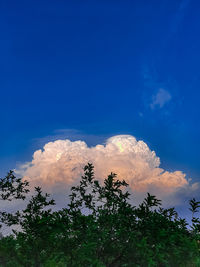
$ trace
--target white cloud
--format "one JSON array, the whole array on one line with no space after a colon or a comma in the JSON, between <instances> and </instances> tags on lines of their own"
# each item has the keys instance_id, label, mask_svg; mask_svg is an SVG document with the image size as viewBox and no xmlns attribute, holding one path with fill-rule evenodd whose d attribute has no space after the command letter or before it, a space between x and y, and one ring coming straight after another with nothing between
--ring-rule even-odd
<instances>
[{"instance_id":1,"label":"white cloud","mask_svg":"<svg viewBox=\"0 0 200 267\"><path fill-rule=\"evenodd\" d=\"M171 95L167 90L160 88L156 94L154 95L153 95L151 104L150 105L151 109L155 109L153 108L158 107L160 108L164 107L165 104L170 101L172 97L171 96Z\"/></svg>"},{"instance_id":2,"label":"white cloud","mask_svg":"<svg viewBox=\"0 0 200 267\"><path fill-rule=\"evenodd\" d=\"M33 160L29 163L22 166L17 172L20 173L34 185L41 185L49 192L57 194L63 190L69 189L73 185L78 183L83 172L83 168L87 162L93 162L95 169L95 176L102 181L111 172L117 173L119 179L124 179L128 182L131 189L135 195L140 196L147 192L151 192L162 198L179 202L181 201L176 198L177 193L183 196L183 192L192 192L198 189L198 184L191 185L191 181L187 180L185 174L181 171L170 172L160 168L160 159L156 156L155 152L150 150L146 143L142 141L137 141L132 135L119 135L108 138L105 145L100 144L93 147L88 147L86 143L82 141L59 140L47 143L42 150L37 150L33 155ZM58 197L63 198L60 194Z\"/></svg>"}]
</instances>

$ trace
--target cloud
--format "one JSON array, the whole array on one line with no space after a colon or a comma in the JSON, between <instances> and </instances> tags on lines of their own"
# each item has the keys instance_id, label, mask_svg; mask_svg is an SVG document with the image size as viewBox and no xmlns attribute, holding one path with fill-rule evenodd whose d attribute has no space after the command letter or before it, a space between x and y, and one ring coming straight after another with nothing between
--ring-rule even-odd
<instances>
[{"instance_id":1,"label":"cloud","mask_svg":"<svg viewBox=\"0 0 200 267\"><path fill-rule=\"evenodd\" d=\"M186 12L190 3L190 0L184 0L182 1L181 1L177 12L171 22L171 29L170 27L171 32L169 33L174 34L178 31L178 29L180 26L184 18Z\"/></svg>"},{"instance_id":2,"label":"cloud","mask_svg":"<svg viewBox=\"0 0 200 267\"><path fill-rule=\"evenodd\" d=\"M186 175L181 171L170 172L160 168L160 161L155 152L150 150L146 143L142 141L137 141L136 138L130 135L119 135L108 138L104 146L100 144L89 148L86 143L82 141L59 140L47 143L42 150L37 150L33 155L33 160L19 167L17 171L33 184L42 186L51 193L56 194L59 199L63 198L62 192L66 192L73 185L78 183L83 172L83 168L87 162L93 162L95 169L95 176L102 181L111 172L118 174L118 179L124 179L128 182L131 189L135 194L135 196L143 196L147 191L155 194L163 199L172 200L177 203L181 201L176 198L176 194L183 196L185 192L192 192L199 189L198 184L191 184L191 181L186 179Z\"/></svg>"},{"instance_id":3,"label":"cloud","mask_svg":"<svg viewBox=\"0 0 200 267\"><path fill-rule=\"evenodd\" d=\"M84 140L89 146L91 146L97 143L101 143L106 139L106 135L96 135L83 133L82 131L75 129L56 129L48 135L43 137L37 138L33 138L32 140L33 144L37 147L42 147L47 143L51 141L52 142L59 140L68 139L72 141L80 140Z\"/></svg>"},{"instance_id":4,"label":"cloud","mask_svg":"<svg viewBox=\"0 0 200 267\"><path fill-rule=\"evenodd\" d=\"M170 101L172 97L171 96L171 95L167 90L160 88L156 94L154 95L153 95L151 104L150 105L151 109L154 109L156 107L163 108L166 103Z\"/></svg>"}]
</instances>

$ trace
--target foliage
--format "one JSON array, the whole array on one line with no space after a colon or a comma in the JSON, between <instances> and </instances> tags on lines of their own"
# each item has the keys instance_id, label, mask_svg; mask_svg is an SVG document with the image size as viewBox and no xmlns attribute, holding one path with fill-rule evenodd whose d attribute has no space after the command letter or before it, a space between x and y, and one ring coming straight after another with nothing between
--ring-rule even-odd
<instances>
[{"instance_id":1,"label":"foliage","mask_svg":"<svg viewBox=\"0 0 200 267\"><path fill-rule=\"evenodd\" d=\"M35 193L31 198L24 210L13 213L0 212L0 221L8 226L18 225L21 230L13 230L13 234L0 239L0 266L27 266L62 267L66 266L75 267L83 266L106 267L165 266L173 267L182 266L200 266L199 243L200 220L193 215L197 212L200 202L193 199L189 202L193 216L191 230L189 230L186 220L180 218L174 208L165 209L161 207L161 201L148 193L145 199L138 207L132 206L129 202L130 193L126 189L128 185L125 181L121 181L116 178L116 174L112 173L105 179L102 186L94 177L93 165L89 163L84 167L84 176L81 177L80 184L71 188L70 201L67 207L57 211L52 211L51 206L55 205L55 201L49 198L49 194L43 193L41 187L35 187ZM18 198L25 199L25 195L29 192L27 188L28 183L17 179L11 171L8 176L0 181L1 199L10 200Z\"/></svg>"}]
</instances>

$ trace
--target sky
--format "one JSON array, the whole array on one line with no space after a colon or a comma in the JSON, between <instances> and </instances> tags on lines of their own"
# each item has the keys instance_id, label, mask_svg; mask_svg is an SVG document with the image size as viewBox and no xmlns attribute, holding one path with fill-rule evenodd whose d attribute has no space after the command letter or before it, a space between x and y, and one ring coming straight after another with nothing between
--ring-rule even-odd
<instances>
[{"instance_id":1,"label":"sky","mask_svg":"<svg viewBox=\"0 0 200 267\"><path fill-rule=\"evenodd\" d=\"M74 168L89 159L96 162L98 175L103 174L100 169L100 162L104 165L105 161L99 155L99 146L104 156L108 155L110 166L121 166L122 174L129 175L127 170L134 167L137 172L128 178L131 184L137 177L141 177L140 183L144 182L147 190L150 183L161 192L164 187L170 184L174 202L180 194L178 203L186 197L186 191L196 194L200 191L197 187L200 180L200 141L199 104L200 94L199 63L200 59L199 14L200 3L194 0L116 1L43 1L18 1L0 0L0 94L0 175L4 176L10 169L16 169L18 174L51 184L52 177L42 171L46 169L46 163L55 170L54 188L64 174L70 174L65 170L70 166L68 154L75 156L70 150L75 146L78 150L77 162L72 164ZM126 147L130 154L114 159L109 152L122 152ZM138 141L142 142L142 154L133 148L138 148ZM80 151L82 146L87 152L84 161ZM146 177L155 177L154 182L145 182ZM166 181L159 185L158 181L164 174ZM125 160L130 160L130 164L126 165ZM189 179L193 180L189 186ZM161 196L165 198L164 192Z\"/></svg>"}]
</instances>

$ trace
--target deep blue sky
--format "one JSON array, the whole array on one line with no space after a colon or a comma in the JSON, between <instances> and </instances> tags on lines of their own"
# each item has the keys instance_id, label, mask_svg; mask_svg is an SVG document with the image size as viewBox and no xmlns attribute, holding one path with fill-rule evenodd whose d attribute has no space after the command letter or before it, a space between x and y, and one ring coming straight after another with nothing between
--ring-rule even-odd
<instances>
[{"instance_id":1,"label":"deep blue sky","mask_svg":"<svg viewBox=\"0 0 200 267\"><path fill-rule=\"evenodd\" d=\"M44 144L48 140L67 137L76 138L77 130L90 145L101 142L104 138L117 134L132 134L137 138L145 141L150 147L161 158L162 166L169 170L175 170L179 169L186 172L195 181L200 180L200 125L199 121L200 111L200 71L199 67L200 57L200 37L199 33L200 23L199 15L200 3L194 0L116 1L42 1L19 1L0 0L0 88L1 92L0 103L0 175L16 167L17 162L30 161L33 152ZM162 105L155 104L155 98L161 88L171 98Z\"/></svg>"}]
</instances>

